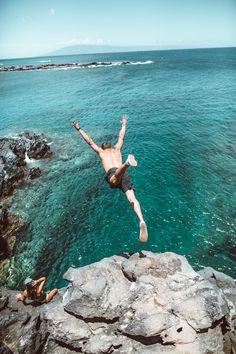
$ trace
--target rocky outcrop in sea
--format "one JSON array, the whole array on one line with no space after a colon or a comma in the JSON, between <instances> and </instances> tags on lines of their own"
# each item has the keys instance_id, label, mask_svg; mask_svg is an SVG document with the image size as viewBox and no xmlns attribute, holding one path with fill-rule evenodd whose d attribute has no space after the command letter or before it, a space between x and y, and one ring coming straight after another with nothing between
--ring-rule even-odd
<instances>
[{"instance_id":1,"label":"rocky outcrop in sea","mask_svg":"<svg viewBox=\"0 0 236 354\"><path fill-rule=\"evenodd\" d=\"M28 159L40 159L49 158L52 153L47 141L43 136L27 132L13 138L0 138L0 284L3 284L6 280L10 257L12 256L17 235L24 225L24 221L18 215L14 215L10 212L10 208L12 201L8 198L14 194L17 187L19 185L25 181L34 179L40 176L42 172L39 167L28 168L26 161Z\"/></svg>"},{"instance_id":2,"label":"rocky outcrop in sea","mask_svg":"<svg viewBox=\"0 0 236 354\"><path fill-rule=\"evenodd\" d=\"M52 64L33 65L15 66L4 66L0 67L0 72L22 71L46 70L56 69L83 68L87 68L102 67L109 66L126 65L130 65L133 63L129 61L123 61L121 62L115 62L117 63L109 62L96 62L82 63L78 63Z\"/></svg>"},{"instance_id":3,"label":"rocky outcrop in sea","mask_svg":"<svg viewBox=\"0 0 236 354\"><path fill-rule=\"evenodd\" d=\"M46 139L39 135L28 133L24 133L14 138L0 138L0 199L1 199L10 195L14 192L16 186L21 182L32 174L31 170L27 168L26 163L26 156L30 159L39 159L46 158L50 157L52 153Z\"/></svg>"},{"instance_id":4,"label":"rocky outcrop in sea","mask_svg":"<svg viewBox=\"0 0 236 354\"><path fill-rule=\"evenodd\" d=\"M70 282L67 287L60 289L59 294L50 303L39 306L17 302L15 298L17 292L1 288L0 317L2 353L69 354L75 353L98 354L106 353L167 354L233 354L236 350L235 328L236 324L236 287L233 279L211 268L205 268L198 272L194 271L185 258L173 253L156 254L143 251L135 254L125 254L106 258L99 262L82 268L70 268L63 277Z\"/></svg>"}]
</instances>

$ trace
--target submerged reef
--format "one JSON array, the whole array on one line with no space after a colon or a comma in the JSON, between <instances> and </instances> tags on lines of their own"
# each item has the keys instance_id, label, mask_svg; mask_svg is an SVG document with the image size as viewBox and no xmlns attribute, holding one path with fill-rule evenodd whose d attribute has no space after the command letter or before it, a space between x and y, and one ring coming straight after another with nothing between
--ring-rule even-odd
<instances>
[{"instance_id":1,"label":"submerged reef","mask_svg":"<svg viewBox=\"0 0 236 354\"><path fill-rule=\"evenodd\" d=\"M52 153L46 139L42 136L27 132L13 138L0 138L0 284L5 283L7 276L10 259L14 252L14 246L17 239L17 236L24 226L25 222L17 215L11 213L10 208L13 202L10 197L14 194L17 186L26 181L34 179L40 176L42 172L39 167L28 168L26 160L35 159L49 158Z\"/></svg>"},{"instance_id":2,"label":"submerged reef","mask_svg":"<svg viewBox=\"0 0 236 354\"><path fill-rule=\"evenodd\" d=\"M104 259L99 262L80 268L70 268L63 277L70 282L68 286L59 290L59 294L49 303L38 306L34 303L25 305L15 300L16 291L1 288L0 307L1 344L4 353L27 353L60 354L85 353L89 354L118 353L126 354L130 353L143 354L165 353L172 354L230 354L235 353L236 345L235 327L236 323L236 286L233 279L211 268L206 268L196 273L184 257L173 253L155 254L151 252L143 251L135 254L123 254Z\"/></svg>"}]
</instances>

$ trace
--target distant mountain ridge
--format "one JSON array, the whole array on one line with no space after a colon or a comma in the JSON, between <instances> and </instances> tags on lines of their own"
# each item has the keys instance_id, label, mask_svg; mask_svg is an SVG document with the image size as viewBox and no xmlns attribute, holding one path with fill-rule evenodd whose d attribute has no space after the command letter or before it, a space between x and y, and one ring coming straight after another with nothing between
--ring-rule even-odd
<instances>
[{"instance_id":1,"label":"distant mountain ridge","mask_svg":"<svg viewBox=\"0 0 236 354\"><path fill-rule=\"evenodd\" d=\"M49 53L46 54L49 55L64 55L85 54L96 54L102 53L123 52L143 51L147 51L156 50L161 49L161 48L157 46L125 46L103 45L72 45L74 46L69 46L58 49Z\"/></svg>"}]
</instances>

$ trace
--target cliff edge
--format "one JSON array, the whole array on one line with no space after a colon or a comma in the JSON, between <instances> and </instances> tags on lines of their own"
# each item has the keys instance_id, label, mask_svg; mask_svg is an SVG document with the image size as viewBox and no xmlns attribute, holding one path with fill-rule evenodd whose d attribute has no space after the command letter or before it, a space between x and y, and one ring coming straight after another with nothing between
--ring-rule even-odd
<instances>
[{"instance_id":1,"label":"cliff edge","mask_svg":"<svg viewBox=\"0 0 236 354\"><path fill-rule=\"evenodd\" d=\"M125 254L108 258L82 268L70 268L63 277L69 281L68 287L60 289L59 294L50 303L39 306L22 304L14 299L17 292L1 288L0 309L0 333L1 353L70 354L78 352L87 354L118 353L155 354L153 353L184 354L231 354L236 353L236 338L235 334L236 318L236 286L233 279L210 268L195 272L184 257L171 253L156 254L143 251L135 254Z\"/></svg>"}]
</instances>

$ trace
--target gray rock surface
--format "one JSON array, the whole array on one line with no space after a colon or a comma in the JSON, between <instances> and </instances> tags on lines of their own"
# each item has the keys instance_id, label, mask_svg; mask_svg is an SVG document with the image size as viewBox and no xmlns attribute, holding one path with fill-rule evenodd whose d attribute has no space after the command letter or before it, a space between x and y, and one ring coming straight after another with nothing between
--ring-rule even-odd
<instances>
[{"instance_id":1,"label":"gray rock surface","mask_svg":"<svg viewBox=\"0 0 236 354\"><path fill-rule=\"evenodd\" d=\"M231 354L236 352L235 341L236 309L236 287L233 279L210 268L206 268L199 272L195 272L184 257L172 253L156 254L149 252L144 251L131 255L127 254L106 258L99 262L79 269L70 268L63 277L69 281L68 287L61 289L51 303L36 307L15 301L16 292L3 289L0 298L0 321L2 329L0 337L0 341L6 353L22 353L67 354L79 352L88 354L117 353L127 354L131 353L140 354L164 353L175 354Z\"/></svg>"}]
</instances>

